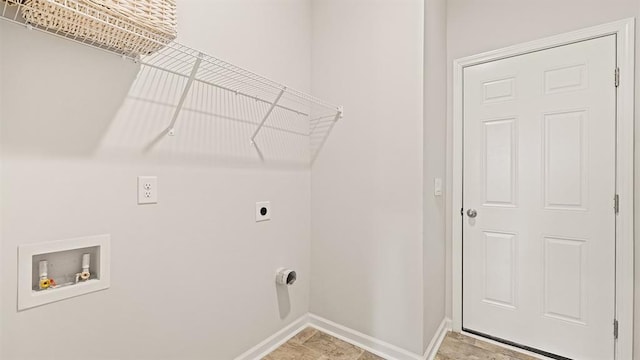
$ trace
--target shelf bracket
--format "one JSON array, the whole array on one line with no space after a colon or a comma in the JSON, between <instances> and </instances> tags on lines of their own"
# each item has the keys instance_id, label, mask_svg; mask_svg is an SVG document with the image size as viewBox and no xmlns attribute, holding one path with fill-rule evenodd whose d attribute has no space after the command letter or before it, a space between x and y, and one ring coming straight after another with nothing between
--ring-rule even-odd
<instances>
[{"instance_id":1,"label":"shelf bracket","mask_svg":"<svg viewBox=\"0 0 640 360\"><path fill-rule=\"evenodd\" d=\"M202 53L198 53L198 55L192 69L189 77L182 94L177 105L170 124L167 130L169 136L175 136L175 128L174 128L187 96L194 81L200 65L202 60Z\"/></svg>"},{"instance_id":2,"label":"shelf bracket","mask_svg":"<svg viewBox=\"0 0 640 360\"><path fill-rule=\"evenodd\" d=\"M337 108L337 110L336 114L328 129L326 134L322 140L319 146L313 155L313 157L310 164L314 164L318 156L325 144L329 136L338 120L343 118L343 107L341 106Z\"/></svg>"},{"instance_id":3,"label":"shelf bracket","mask_svg":"<svg viewBox=\"0 0 640 360\"><path fill-rule=\"evenodd\" d=\"M258 127L254 132L250 139L251 144L255 144L255 139L257 135L260 131L275 108L278 104L278 103L285 92L287 88L283 86L283 88L280 92L275 100L271 105L269 109L263 118Z\"/></svg>"}]
</instances>

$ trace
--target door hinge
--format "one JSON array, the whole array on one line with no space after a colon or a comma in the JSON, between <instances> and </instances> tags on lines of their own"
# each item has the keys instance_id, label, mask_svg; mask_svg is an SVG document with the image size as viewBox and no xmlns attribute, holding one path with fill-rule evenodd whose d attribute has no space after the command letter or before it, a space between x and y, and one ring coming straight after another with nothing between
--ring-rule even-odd
<instances>
[{"instance_id":1,"label":"door hinge","mask_svg":"<svg viewBox=\"0 0 640 360\"><path fill-rule=\"evenodd\" d=\"M617 67L615 70L615 76L614 74L615 80L614 78L615 83L615 87L619 87L620 81L620 69Z\"/></svg>"},{"instance_id":2,"label":"door hinge","mask_svg":"<svg viewBox=\"0 0 640 360\"><path fill-rule=\"evenodd\" d=\"M616 194L614 196L614 208L615 214L618 214L619 212L619 196L620 195Z\"/></svg>"},{"instance_id":3,"label":"door hinge","mask_svg":"<svg viewBox=\"0 0 640 360\"><path fill-rule=\"evenodd\" d=\"M618 339L619 324L617 319L615 319L613 323L614 329L614 339Z\"/></svg>"}]
</instances>

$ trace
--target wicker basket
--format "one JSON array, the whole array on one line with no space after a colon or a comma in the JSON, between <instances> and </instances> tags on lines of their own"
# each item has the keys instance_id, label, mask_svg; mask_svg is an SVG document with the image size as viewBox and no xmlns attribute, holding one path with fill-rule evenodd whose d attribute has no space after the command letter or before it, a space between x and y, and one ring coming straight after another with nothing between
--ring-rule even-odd
<instances>
[{"instance_id":1,"label":"wicker basket","mask_svg":"<svg viewBox=\"0 0 640 360\"><path fill-rule=\"evenodd\" d=\"M60 32L94 45L109 48L129 56L146 55L157 51L176 38L177 34L176 5L175 0L23 0L22 15L28 23L46 28L51 31Z\"/></svg>"}]
</instances>

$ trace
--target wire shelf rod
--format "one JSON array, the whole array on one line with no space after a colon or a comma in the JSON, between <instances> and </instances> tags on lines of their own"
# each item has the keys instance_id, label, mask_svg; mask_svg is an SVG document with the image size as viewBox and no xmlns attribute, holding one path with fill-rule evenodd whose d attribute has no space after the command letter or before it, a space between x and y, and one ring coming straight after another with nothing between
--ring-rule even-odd
<instances>
[{"instance_id":1,"label":"wire shelf rod","mask_svg":"<svg viewBox=\"0 0 640 360\"><path fill-rule=\"evenodd\" d=\"M161 69L165 69L169 71L180 73L184 75L188 74L185 68L193 63L189 57L194 56L189 54L188 53L187 57L181 56L184 53L176 55L176 52L165 53L163 57L160 61L148 61L145 58L142 62L147 65ZM216 83L220 82L215 80L219 78L224 78L227 84L233 84L235 88L240 89L253 88L262 91L267 91L275 97L278 93L267 87L258 86L242 78L239 72L231 73L233 74L223 73L222 70L209 70L213 74L220 74L220 77L214 77L214 81L210 81ZM206 58L203 58L200 68L200 73L207 67ZM197 79L203 78L200 75Z\"/></svg>"},{"instance_id":2,"label":"wire shelf rod","mask_svg":"<svg viewBox=\"0 0 640 360\"><path fill-rule=\"evenodd\" d=\"M260 131L271 114L284 93L285 93L286 89L286 87L284 87L263 118L258 127L254 132L250 139L251 143L255 145L255 138Z\"/></svg>"},{"instance_id":3,"label":"wire shelf rod","mask_svg":"<svg viewBox=\"0 0 640 360\"><path fill-rule=\"evenodd\" d=\"M205 54L203 60L198 78L205 78L210 77L217 79L220 77L232 80L237 80L253 88L271 93L275 96L283 86L280 84L260 76L248 70L243 69L224 61ZM156 57L160 55L163 57L167 56L183 62L188 61L181 57L177 59L176 53L184 54L193 57L194 50L178 44L174 43L166 49L155 55L151 55L151 57ZM328 108L337 109L337 106L326 103L319 99L312 96L293 89L288 89L287 94L286 98L299 98ZM247 77L251 80L257 81L259 83L248 83L243 77ZM149 60L144 59L143 62L149 64L153 64L153 59Z\"/></svg>"},{"instance_id":4,"label":"wire shelf rod","mask_svg":"<svg viewBox=\"0 0 640 360\"><path fill-rule=\"evenodd\" d=\"M230 120L249 125L255 125L255 121L246 120L239 118L213 113L209 111L201 110L192 107L184 106L182 111L190 112L211 117L225 119ZM307 132L296 131L273 125L265 124L262 128L274 130L287 133L298 136L309 137L311 134ZM148 101L143 99L139 99L142 101Z\"/></svg>"},{"instance_id":5,"label":"wire shelf rod","mask_svg":"<svg viewBox=\"0 0 640 360\"><path fill-rule=\"evenodd\" d=\"M271 104L271 102L255 96L238 91L235 91L229 88L205 81L204 80L196 79L195 81L224 90L228 91L236 95L245 97L262 103ZM299 115L307 117L310 115L302 111L297 110L293 108L278 104L276 104L276 108L277 108L293 112Z\"/></svg>"},{"instance_id":6,"label":"wire shelf rod","mask_svg":"<svg viewBox=\"0 0 640 360\"><path fill-rule=\"evenodd\" d=\"M198 57L194 65L190 76L183 90L181 97L175 110L170 124L168 128L168 134L172 137L175 133L174 127L178 117L193 83L196 74L200 65L201 59Z\"/></svg>"},{"instance_id":7,"label":"wire shelf rod","mask_svg":"<svg viewBox=\"0 0 640 360\"><path fill-rule=\"evenodd\" d=\"M195 78L194 81L200 83L233 93L233 94L244 97L249 99L267 104L271 104L272 102L263 99L259 97L229 88L218 84ZM144 66L169 73L173 75L178 76L189 79L189 76L184 74L183 73L165 69L161 67L151 64L146 63L142 63ZM307 117L311 115L306 112L295 109L291 107L285 106L277 103L276 108L277 108L295 113L301 116ZM146 100L143 98L138 98L141 100ZM152 101L151 99L146 101ZM332 115L328 117L334 117Z\"/></svg>"},{"instance_id":8,"label":"wire shelf rod","mask_svg":"<svg viewBox=\"0 0 640 360\"><path fill-rule=\"evenodd\" d=\"M333 128L337 122L338 119L342 116L342 112L338 111L334 117L334 121L331 122L329 127L325 135L322 139L319 145L316 149L311 160L311 164L313 165L319 154L326 142L330 133L332 132Z\"/></svg>"}]
</instances>

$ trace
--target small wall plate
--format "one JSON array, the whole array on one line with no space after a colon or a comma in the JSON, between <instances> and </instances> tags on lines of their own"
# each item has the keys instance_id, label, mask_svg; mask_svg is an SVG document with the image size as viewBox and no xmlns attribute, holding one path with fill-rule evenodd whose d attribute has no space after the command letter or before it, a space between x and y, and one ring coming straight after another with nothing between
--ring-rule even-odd
<instances>
[{"instance_id":1,"label":"small wall plate","mask_svg":"<svg viewBox=\"0 0 640 360\"><path fill-rule=\"evenodd\" d=\"M18 307L19 311L57 301L109 288L110 284L110 235L100 235L34 244L21 245L18 249ZM34 290L33 284L34 274L34 261L46 258L46 254L57 253L94 247L99 258L90 260L96 267L97 277L89 280L72 285L38 291Z\"/></svg>"},{"instance_id":2,"label":"small wall plate","mask_svg":"<svg viewBox=\"0 0 640 360\"><path fill-rule=\"evenodd\" d=\"M158 178L155 176L138 176L138 205L147 204L158 204Z\"/></svg>"},{"instance_id":3,"label":"small wall plate","mask_svg":"<svg viewBox=\"0 0 640 360\"><path fill-rule=\"evenodd\" d=\"M257 202L256 205L256 222L266 221L271 219L271 211L270 202L268 201L264 201L262 202Z\"/></svg>"}]
</instances>

